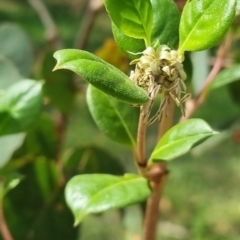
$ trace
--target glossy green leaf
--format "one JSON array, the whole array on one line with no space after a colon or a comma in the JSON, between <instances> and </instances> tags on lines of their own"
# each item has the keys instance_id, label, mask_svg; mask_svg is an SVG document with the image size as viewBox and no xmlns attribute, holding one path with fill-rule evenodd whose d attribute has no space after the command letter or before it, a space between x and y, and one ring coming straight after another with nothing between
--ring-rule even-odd
<instances>
[{"instance_id":1,"label":"glossy green leaf","mask_svg":"<svg viewBox=\"0 0 240 240\"><path fill-rule=\"evenodd\" d=\"M138 120L138 109L127 104L117 100L107 95L95 88L90 85L87 92L87 102L91 113L96 123L100 129L102 131L109 137L117 142L129 145L135 147L136 143L136 139Z\"/></svg>"},{"instance_id":2,"label":"glossy green leaf","mask_svg":"<svg viewBox=\"0 0 240 240\"><path fill-rule=\"evenodd\" d=\"M150 158L151 160L156 161L168 161L180 156L188 152L192 147L196 146L214 134L217 134L210 127L206 122L200 119L190 119L176 125L169 130L160 140L154 150Z\"/></svg>"},{"instance_id":3,"label":"glossy green leaf","mask_svg":"<svg viewBox=\"0 0 240 240\"><path fill-rule=\"evenodd\" d=\"M145 39L147 44L150 45L151 31L152 31L153 13L152 6L150 0L139 1L137 0L123 0L119 1L109 0L104 0L105 7L112 21L119 29L122 33L126 35L131 37Z\"/></svg>"},{"instance_id":4,"label":"glossy green leaf","mask_svg":"<svg viewBox=\"0 0 240 240\"><path fill-rule=\"evenodd\" d=\"M233 21L236 11L236 0L189 0L186 4L183 11L180 22L180 27L179 31L180 37L180 42L179 51L181 55L186 51L198 51L213 47L215 45L221 40L229 28Z\"/></svg>"},{"instance_id":5,"label":"glossy green leaf","mask_svg":"<svg viewBox=\"0 0 240 240\"><path fill-rule=\"evenodd\" d=\"M176 6L172 0L150 0L153 7L153 23L151 37L151 45L154 45L158 40L162 44L166 44L171 47L174 48L178 45L178 28L180 19L180 15L178 10ZM139 54L132 54L142 52L146 49L145 43L144 43L143 39L139 39L125 35L118 29L114 23L112 23L112 29L115 40L124 53L131 59L139 58Z\"/></svg>"},{"instance_id":6,"label":"glossy green leaf","mask_svg":"<svg viewBox=\"0 0 240 240\"><path fill-rule=\"evenodd\" d=\"M11 159L11 157L15 151L16 150L22 145L25 137L25 133L19 133L17 134L8 135L2 136L0 138L0 147L1 151L0 158L0 168L1 168L8 163L7 162Z\"/></svg>"},{"instance_id":7,"label":"glossy green leaf","mask_svg":"<svg viewBox=\"0 0 240 240\"><path fill-rule=\"evenodd\" d=\"M57 64L54 70L61 69L67 69L71 70L79 75L84 79L97 88L119 100L131 103L136 104L146 103L149 99L147 92L133 83L128 76L113 66L102 60L96 56L90 53L79 50L67 49L55 52L54 56L57 60Z\"/></svg>"},{"instance_id":8,"label":"glossy green leaf","mask_svg":"<svg viewBox=\"0 0 240 240\"><path fill-rule=\"evenodd\" d=\"M119 208L142 201L146 199L151 193L148 183L146 179L137 175L127 174L122 177L105 174L87 174L73 177L67 184L65 191L65 195L66 199L68 205L72 211L75 217L75 225L79 224L87 214L94 213L98 213L107 210L115 208Z\"/></svg>"},{"instance_id":9,"label":"glossy green leaf","mask_svg":"<svg viewBox=\"0 0 240 240\"><path fill-rule=\"evenodd\" d=\"M142 52L144 51L146 47L143 39L139 39L131 37L128 36L124 34L118 29L114 23L112 23L112 29L115 41L123 52L132 60L140 57L137 55L132 53L137 53Z\"/></svg>"},{"instance_id":10,"label":"glossy green leaf","mask_svg":"<svg viewBox=\"0 0 240 240\"><path fill-rule=\"evenodd\" d=\"M179 36L178 31L180 19L180 14L176 5L173 1L174 0L151 0L152 5L153 9L153 29L152 27L151 41L153 46L158 40L161 44L166 44L170 47L172 48L176 48L179 40Z\"/></svg>"},{"instance_id":11,"label":"glossy green leaf","mask_svg":"<svg viewBox=\"0 0 240 240\"><path fill-rule=\"evenodd\" d=\"M6 135L23 131L24 130L37 119L41 111L42 103L42 84L36 81L30 80L23 80L11 86L4 94L0 96L0 135Z\"/></svg>"},{"instance_id":12,"label":"glossy green leaf","mask_svg":"<svg viewBox=\"0 0 240 240\"><path fill-rule=\"evenodd\" d=\"M81 146L83 147L79 147L68 150L69 151L65 154L64 161L64 168L68 175L74 176L74 175L82 173L107 173L116 175L120 175L124 174L124 170L123 166L118 158L117 158L105 150L95 146Z\"/></svg>"},{"instance_id":13,"label":"glossy green leaf","mask_svg":"<svg viewBox=\"0 0 240 240\"><path fill-rule=\"evenodd\" d=\"M222 70L217 76L214 80L210 87L213 89L221 87L229 84L233 82L238 81L240 80L240 64L237 64L229 68Z\"/></svg>"},{"instance_id":14,"label":"glossy green leaf","mask_svg":"<svg viewBox=\"0 0 240 240\"><path fill-rule=\"evenodd\" d=\"M3 90L4 90L21 79L23 78L20 74L18 70L14 64L11 61L4 57L0 55L0 91Z\"/></svg>"},{"instance_id":15,"label":"glossy green leaf","mask_svg":"<svg viewBox=\"0 0 240 240\"><path fill-rule=\"evenodd\" d=\"M10 60L16 67L20 73L23 77L28 77L32 66L33 60L33 51L30 40L29 39L25 32L17 25L13 24L6 23L1 25L0 26L0 54Z\"/></svg>"}]
</instances>

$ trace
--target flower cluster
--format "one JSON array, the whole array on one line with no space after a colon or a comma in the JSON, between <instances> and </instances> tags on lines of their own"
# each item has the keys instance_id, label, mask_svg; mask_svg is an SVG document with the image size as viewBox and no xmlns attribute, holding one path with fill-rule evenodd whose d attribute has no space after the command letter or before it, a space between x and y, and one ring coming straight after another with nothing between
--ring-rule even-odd
<instances>
[{"instance_id":1,"label":"flower cluster","mask_svg":"<svg viewBox=\"0 0 240 240\"><path fill-rule=\"evenodd\" d=\"M157 119L161 120L162 115L164 110L166 110L171 97L175 101L176 105L180 107L184 116L184 109L182 105L191 94L186 94L186 87L184 81L187 77L184 71L182 63L184 59L183 56L179 56L177 51L171 50L168 46L164 45L160 45L156 50L152 47L148 47L144 52L143 50L143 55L138 59L133 60L130 64L136 64L135 71L131 71L130 78L134 81L136 85L144 89L148 92L150 99L150 104L148 104L147 115L149 115L154 101L159 93L161 96L161 104L159 110L155 116L151 119L149 123L153 122Z\"/></svg>"}]
</instances>

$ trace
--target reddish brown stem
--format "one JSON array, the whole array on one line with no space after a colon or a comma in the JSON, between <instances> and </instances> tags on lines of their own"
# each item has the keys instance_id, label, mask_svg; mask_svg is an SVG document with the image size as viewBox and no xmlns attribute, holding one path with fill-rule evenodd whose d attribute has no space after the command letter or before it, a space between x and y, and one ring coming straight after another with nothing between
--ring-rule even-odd
<instances>
[{"instance_id":1,"label":"reddish brown stem","mask_svg":"<svg viewBox=\"0 0 240 240\"><path fill-rule=\"evenodd\" d=\"M4 214L2 202L0 199L0 229L2 236L4 240L13 240L13 238L9 230L5 219Z\"/></svg>"},{"instance_id":2,"label":"reddish brown stem","mask_svg":"<svg viewBox=\"0 0 240 240\"><path fill-rule=\"evenodd\" d=\"M41 20L46 30L46 36L48 41L53 44L56 49L62 48L63 44L59 35L58 30L55 23L50 14L48 10L43 1L39 0L28 0L29 3L36 12Z\"/></svg>"},{"instance_id":3,"label":"reddish brown stem","mask_svg":"<svg viewBox=\"0 0 240 240\"><path fill-rule=\"evenodd\" d=\"M60 112L57 112L55 115L55 123L58 139L57 147L56 152L56 161L57 167L59 174L60 177L59 182L60 186L63 186L65 183L65 179L63 166L63 162L61 158L62 150L64 143L66 130L67 124L67 117L64 113Z\"/></svg>"},{"instance_id":4,"label":"reddish brown stem","mask_svg":"<svg viewBox=\"0 0 240 240\"><path fill-rule=\"evenodd\" d=\"M147 123L146 114L144 110L144 106L141 106L139 120L138 126L137 141L137 164L140 168L143 167L143 168L146 167L145 147L145 143L146 131Z\"/></svg>"},{"instance_id":5,"label":"reddish brown stem","mask_svg":"<svg viewBox=\"0 0 240 240\"><path fill-rule=\"evenodd\" d=\"M163 188L165 184L165 176L164 174L161 178L160 182L156 183L157 182L152 182L151 184L152 190L152 194L149 198L147 202L144 226L145 227L144 236L144 240L154 240L156 237L157 230L157 226L159 214L159 205L161 197L162 191L163 193ZM165 168L165 165L160 168Z\"/></svg>"},{"instance_id":6,"label":"reddish brown stem","mask_svg":"<svg viewBox=\"0 0 240 240\"><path fill-rule=\"evenodd\" d=\"M85 49L87 44L88 39L96 17L99 12L103 7L103 1L101 0L92 0L90 1L89 2L88 7L83 21L81 25L77 34L77 35L74 46L79 49Z\"/></svg>"},{"instance_id":7,"label":"reddish brown stem","mask_svg":"<svg viewBox=\"0 0 240 240\"><path fill-rule=\"evenodd\" d=\"M217 55L217 57L212 69L207 77L205 82L201 89L195 98L190 100L186 102L185 116L181 118L181 122L182 121L191 117L196 110L202 105L205 100L207 94L207 90L210 85L214 80L217 75L223 66L225 61L225 58L228 53L231 46L232 39L232 35L233 34L229 33L224 40L220 46Z\"/></svg>"},{"instance_id":8,"label":"reddish brown stem","mask_svg":"<svg viewBox=\"0 0 240 240\"><path fill-rule=\"evenodd\" d=\"M154 240L156 236L158 219L159 215L159 206L161 197L165 183L167 170L166 169L167 166L166 163L161 163L159 164L153 164L150 170L149 174L150 184L152 188L152 194L147 201L146 212L145 216L144 229L144 240ZM175 105L172 99L171 98L168 107L163 114L163 116L159 126L159 135L158 137L160 138L165 134L168 129L170 129L173 123Z\"/></svg>"}]
</instances>

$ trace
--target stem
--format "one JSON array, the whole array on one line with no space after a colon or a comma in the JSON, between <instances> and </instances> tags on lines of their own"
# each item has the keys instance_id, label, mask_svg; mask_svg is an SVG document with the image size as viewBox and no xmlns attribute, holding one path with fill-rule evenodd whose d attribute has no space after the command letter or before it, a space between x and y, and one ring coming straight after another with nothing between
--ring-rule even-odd
<instances>
[{"instance_id":1,"label":"stem","mask_svg":"<svg viewBox=\"0 0 240 240\"><path fill-rule=\"evenodd\" d=\"M144 225L144 240L154 240L156 236L157 225L159 214L159 206L161 195L165 182L165 177L163 177L165 174L161 177L161 181L158 183L153 182L151 183L152 191L152 195L148 198L146 208L145 220ZM164 167L165 169L165 166L161 166Z\"/></svg>"},{"instance_id":2,"label":"stem","mask_svg":"<svg viewBox=\"0 0 240 240\"><path fill-rule=\"evenodd\" d=\"M44 3L40 0L28 0L29 3L32 7L37 13L43 24L46 30L46 33L48 41L54 43L56 49L62 48L63 45L60 37L56 26L47 8Z\"/></svg>"},{"instance_id":3,"label":"stem","mask_svg":"<svg viewBox=\"0 0 240 240\"><path fill-rule=\"evenodd\" d=\"M229 33L224 40L220 46L217 55L217 57L212 69L209 74L207 78L201 89L195 98L190 100L186 102L186 105L185 116L180 119L180 121L186 120L186 119L190 118L197 109L202 105L205 100L207 94L207 90L212 82L213 82L215 78L225 63L225 58L228 53L231 46L232 39L232 35L233 34Z\"/></svg>"},{"instance_id":4,"label":"stem","mask_svg":"<svg viewBox=\"0 0 240 240\"><path fill-rule=\"evenodd\" d=\"M167 171L166 167L167 167L166 163L162 163L158 164L154 164L151 169L149 175L150 180L151 178L150 184L152 188L152 195L148 198L147 202L145 218L144 225L144 240L154 240L156 236L157 225L158 221L159 213L159 205L163 188L165 184ZM173 123L175 105L172 99L171 98L168 107L163 113L162 121L160 122L159 129L159 138L160 138L165 134L168 129L170 129Z\"/></svg>"},{"instance_id":5,"label":"stem","mask_svg":"<svg viewBox=\"0 0 240 240\"><path fill-rule=\"evenodd\" d=\"M88 5L87 11L86 11L84 19L78 31L77 36L75 40L75 45L74 43L75 48L81 49L85 49L91 30L93 26L94 21L99 11L102 9L103 5L103 1L101 0L91 0Z\"/></svg>"},{"instance_id":6,"label":"stem","mask_svg":"<svg viewBox=\"0 0 240 240\"><path fill-rule=\"evenodd\" d=\"M158 140L165 134L167 130L168 130L173 126L174 114L175 107L175 103L171 97L170 99L166 113L166 114L163 115L163 118L159 125L158 138Z\"/></svg>"},{"instance_id":7,"label":"stem","mask_svg":"<svg viewBox=\"0 0 240 240\"><path fill-rule=\"evenodd\" d=\"M60 177L59 181L60 186L64 186L64 184L66 183L65 174L64 176L63 162L61 156L64 143L65 139L66 130L67 124L67 117L64 113L60 112L57 112L55 115L55 124L58 137L58 140L56 152L56 164Z\"/></svg>"},{"instance_id":8,"label":"stem","mask_svg":"<svg viewBox=\"0 0 240 240\"><path fill-rule=\"evenodd\" d=\"M2 200L0 200L0 231L4 240L13 240L13 238L10 232L6 223L5 217L4 216L3 207Z\"/></svg>"},{"instance_id":9,"label":"stem","mask_svg":"<svg viewBox=\"0 0 240 240\"><path fill-rule=\"evenodd\" d=\"M144 106L141 106L140 111L139 122L138 126L137 141L137 159L136 159L138 167L143 168L145 168L147 163L146 164L145 149L145 142L147 123L147 119L146 114L144 108Z\"/></svg>"}]
</instances>

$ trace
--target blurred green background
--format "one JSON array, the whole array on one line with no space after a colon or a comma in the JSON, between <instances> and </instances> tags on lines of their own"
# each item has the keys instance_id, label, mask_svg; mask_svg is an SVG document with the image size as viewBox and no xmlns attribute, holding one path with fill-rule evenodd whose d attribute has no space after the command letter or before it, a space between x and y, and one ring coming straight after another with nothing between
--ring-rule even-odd
<instances>
[{"instance_id":1,"label":"blurred green background","mask_svg":"<svg viewBox=\"0 0 240 240\"><path fill-rule=\"evenodd\" d=\"M27 135L21 147L13 154L10 162L1 170L0 174L16 171L23 176L22 182L6 195L3 203L6 220L15 240L41 239L48 240L70 239L93 240L139 240L141 232L142 205L131 206L123 210L110 211L102 214L90 216L77 228L73 228L73 217L66 206L63 196L64 184L72 175L89 172L103 172L121 174L125 171L135 172L131 152L127 148L112 141L100 132L92 119L86 104L85 97L86 83L68 71L52 72L55 62L52 55L55 50L63 48L78 48L85 34L84 29L90 19L89 15L93 14L92 26L88 33L86 44L83 45L84 49L95 53L128 72L128 62L111 39L111 23L104 9L94 12L89 11L88 0L44 0L44 4L56 26L57 33L54 37L46 30L38 12L31 7L31 0L0 0L0 54L4 59L0 58L0 90L23 78L44 79L44 105L41 117L27 130ZM204 119L220 133L194 149L187 155L170 163L168 167L170 171L162 200L160 205L161 213L159 220L158 235L160 240L240 240L240 81L211 91L203 105L193 116ZM215 49L203 53L193 54L187 68L193 65L193 74L190 78L193 94L198 92L211 66L211 60L215 55ZM149 128L147 143L149 152L153 149L156 139L156 124ZM232 61L239 62L239 41L233 43L233 54L229 54ZM91 154L86 163L82 162L86 154ZM179 120L180 114L177 110L175 121ZM5 60L6 56L12 64Z\"/></svg>"}]
</instances>

